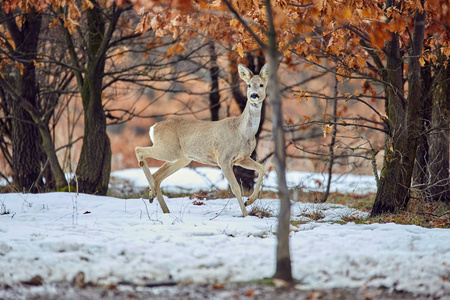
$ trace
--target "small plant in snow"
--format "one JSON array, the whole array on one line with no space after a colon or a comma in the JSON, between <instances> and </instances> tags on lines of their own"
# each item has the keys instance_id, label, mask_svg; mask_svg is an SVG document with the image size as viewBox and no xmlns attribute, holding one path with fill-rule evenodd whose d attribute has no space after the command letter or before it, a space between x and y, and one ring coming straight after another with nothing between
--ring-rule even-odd
<instances>
[{"instance_id":1,"label":"small plant in snow","mask_svg":"<svg viewBox=\"0 0 450 300\"><path fill-rule=\"evenodd\" d=\"M252 208L248 214L251 216L255 216L262 219L262 218L266 218L273 217L273 211L268 205L264 206L258 203L258 204L253 205Z\"/></svg>"},{"instance_id":2,"label":"small plant in snow","mask_svg":"<svg viewBox=\"0 0 450 300\"><path fill-rule=\"evenodd\" d=\"M325 218L325 214L323 213L324 207L322 206L316 206L312 208L306 208L296 217L305 217L315 221L318 221Z\"/></svg>"},{"instance_id":3,"label":"small plant in snow","mask_svg":"<svg viewBox=\"0 0 450 300\"><path fill-rule=\"evenodd\" d=\"M0 215L5 215L10 214L10 210L6 208L6 204L5 206L4 201L1 201L0 210Z\"/></svg>"},{"instance_id":4,"label":"small plant in snow","mask_svg":"<svg viewBox=\"0 0 450 300\"><path fill-rule=\"evenodd\" d=\"M340 217L340 218L344 224L349 222L353 222L357 224L361 224L365 222L367 219L367 213L355 210L351 209L353 210L345 210L345 211Z\"/></svg>"}]
</instances>

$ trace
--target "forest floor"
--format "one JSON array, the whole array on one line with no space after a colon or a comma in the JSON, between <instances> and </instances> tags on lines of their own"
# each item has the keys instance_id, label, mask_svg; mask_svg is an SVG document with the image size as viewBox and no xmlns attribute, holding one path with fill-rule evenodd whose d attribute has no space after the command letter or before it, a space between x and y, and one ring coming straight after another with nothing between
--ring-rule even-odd
<instances>
[{"instance_id":1,"label":"forest floor","mask_svg":"<svg viewBox=\"0 0 450 300\"><path fill-rule=\"evenodd\" d=\"M277 288L269 281L261 282L214 284L178 284L174 282L156 282L143 286L124 282L116 285L103 286L99 285L71 282L60 282L44 283L38 279L33 282L20 283L18 282L11 285L0 285L0 299L10 300L15 299L63 299L156 299L269 299L305 299L309 300L320 299L363 299L367 300L396 299L419 299L428 300L435 299L450 300L450 295L429 296L425 295L418 296L408 292L397 291L393 289L366 287L330 289L303 289L301 284L288 288ZM392 223L414 225L429 228L450 228L449 206L442 204L429 204L424 201L412 200L407 211L401 214L380 216L375 218L361 218L351 215L341 221L367 224L376 223ZM340 204L369 213L373 204L374 194L360 195L355 195L332 193L326 202ZM322 193L296 191L292 191L300 194L290 196L305 202L317 203L322 197ZM230 192L222 190L213 192L198 192L189 196L200 199L212 199L228 197ZM129 192L119 195L113 192L112 196L126 198L148 196L148 190L137 195ZM276 192L264 192L262 198L277 198ZM307 216L316 221L322 217L319 213ZM264 212L255 212L260 218L264 218Z\"/></svg>"},{"instance_id":2,"label":"forest floor","mask_svg":"<svg viewBox=\"0 0 450 300\"><path fill-rule=\"evenodd\" d=\"M412 299L429 300L438 298L427 296L416 296L410 293L364 287L351 289L311 290L302 290L300 286L289 288L277 288L270 284L262 283L231 283L222 285L200 284L145 287L124 285L103 287L93 286L80 287L67 283L36 286L21 285L7 286L0 287L1 299L10 300L15 299L56 300L77 299L82 300L87 299L91 300L104 299L112 300L125 299L159 299L163 300L196 299L253 299L270 300L275 299L296 300L335 299L347 300L362 299L366 300L399 299ZM438 299L445 300L450 300L450 295L443 295Z\"/></svg>"}]
</instances>

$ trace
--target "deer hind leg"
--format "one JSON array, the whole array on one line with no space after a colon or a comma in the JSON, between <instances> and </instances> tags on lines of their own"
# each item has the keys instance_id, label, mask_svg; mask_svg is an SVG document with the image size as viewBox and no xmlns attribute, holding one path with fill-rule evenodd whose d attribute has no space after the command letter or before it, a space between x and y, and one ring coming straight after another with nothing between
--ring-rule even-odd
<instances>
[{"instance_id":1,"label":"deer hind leg","mask_svg":"<svg viewBox=\"0 0 450 300\"><path fill-rule=\"evenodd\" d=\"M191 160L187 158L183 158L178 160L174 162L167 162L156 171L153 175L156 192L156 196L160 204L165 203L163 197L160 185L163 180L173 174L179 170L183 167L187 166L191 161Z\"/></svg>"},{"instance_id":2,"label":"deer hind leg","mask_svg":"<svg viewBox=\"0 0 450 300\"><path fill-rule=\"evenodd\" d=\"M151 147L136 147L135 150L136 155L138 162L139 165L143 171L149 184L150 189L149 193L149 197L152 203L152 200L155 196L155 185L153 177L150 171L147 163L145 159L147 157L149 157L146 152L148 152L146 150Z\"/></svg>"},{"instance_id":3,"label":"deer hind leg","mask_svg":"<svg viewBox=\"0 0 450 300\"><path fill-rule=\"evenodd\" d=\"M232 168L232 164L228 164L222 164L218 165L220 166L225 177L230 185L231 189L233 193L236 197L240 206L243 216L244 217L248 215L247 211L243 202L241 194L241 189L235 176Z\"/></svg>"},{"instance_id":4,"label":"deer hind leg","mask_svg":"<svg viewBox=\"0 0 450 300\"><path fill-rule=\"evenodd\" d=\"M150 204L157 195L157 199L164 213L168 213L170 212L166 204L162 195L158 196L155 181L150 171L147 163L145 158L151 158L155 157L152 154L153 147L135 147L135 151L139 165L142 169L145 175L150 187L149 196Z\"/></svg>"},{"instance_id":5,"label":"deer hind leg","mask_svg":"<svg viewBox=\"0 0 450 300\"><path fill-rule=\"evenodd\" d=\"M242 160L240 161L235 163L235 164L244 168L256 171L258 173L258 177L257 182L253 191L253 192L249 198L248 201L245 202L245 206L251 205L258 197L262 183L264 174L264 169L263 165L260 164L253 160L253 159L249 157Z\"/></svg>"}]
</instances>

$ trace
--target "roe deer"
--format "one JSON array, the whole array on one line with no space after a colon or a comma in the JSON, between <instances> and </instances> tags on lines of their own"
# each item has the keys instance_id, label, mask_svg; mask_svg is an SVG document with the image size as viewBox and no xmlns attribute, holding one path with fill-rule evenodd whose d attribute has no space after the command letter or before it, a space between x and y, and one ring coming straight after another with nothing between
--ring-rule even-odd
<instances>
[{"instance_id":1,"label":"roe deer","mask_svg":"<svg viewBox=\"0 0 450 300\"><path fill-rule=\"evenodd\" d=\"M217 121L190 120L179 117L174 117L163 121L152 126L149 133L153 144L151 147L136 147L135 151L139 165L143 170L150 186L150 202L156 196L164 213L170 213L162 195L160 185L163 180L183 167L187 166L192 161L220 167L239 203L243 216L247 216L246 205L250 205L257 199L262 183L265 168L250 157L256 145L255 135L259 127L262 104L266 96L266 90L268 79L268 67L267 63L261 70L260 75L254 75L249 69L242 65L238 66L240 78L247 83L247 103L242 115L235 117L230 117ZM258 177L255 188L245 205L242 199L240 186L233 172L233 164L249 169L257 171ZM166 162L152 176L145 158L151 158Z\"/></svg>"}]
</instances>

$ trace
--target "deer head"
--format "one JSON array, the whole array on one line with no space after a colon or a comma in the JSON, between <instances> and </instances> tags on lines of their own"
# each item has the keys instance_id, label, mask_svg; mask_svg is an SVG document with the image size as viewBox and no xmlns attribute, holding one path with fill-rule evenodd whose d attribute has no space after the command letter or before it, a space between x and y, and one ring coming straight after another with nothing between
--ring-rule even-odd
<instances>
[{"instance_id":1,"label":"deer head","mask_svg":"<svg viewBox=\"0 0 450 300\"><path fill-rule=\"evenodd\" d=\"M251 70L250 70L245 66L241 64L238 66L238 70L240 78L247 83L248 88L247 89L247 99L252 103L256 104L261 102L265 99L266 95L266 86L268 82L268 77L269 73L268 64L265 64L262 68L259 75L254 75Z\"/></svg>"}]
</instances>

